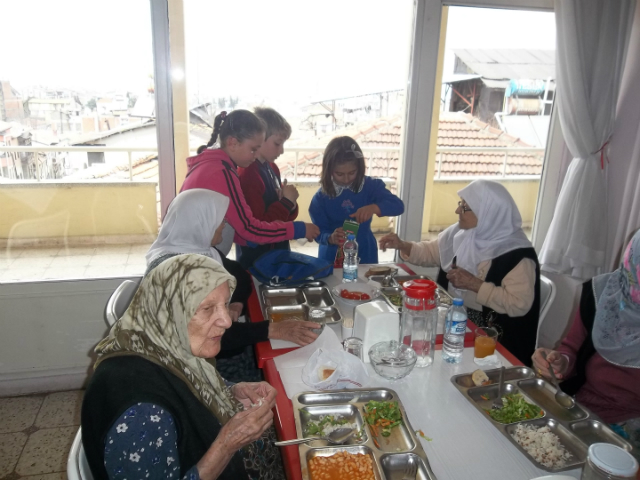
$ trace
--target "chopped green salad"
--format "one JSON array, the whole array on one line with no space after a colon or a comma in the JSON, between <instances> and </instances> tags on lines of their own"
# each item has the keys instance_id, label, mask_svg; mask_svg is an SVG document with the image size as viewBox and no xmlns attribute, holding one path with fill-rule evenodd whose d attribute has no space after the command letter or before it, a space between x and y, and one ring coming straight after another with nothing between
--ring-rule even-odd
<instances>
[{"instance_id":1,"label":"chopped green salad","mask_svg":"<svg viewBox=\"0 0 640 480\"><path fill-rule=\"evenodd\" d=\"M322 417L317 421L310 420L307 424L306 435L321 436L326 435L337 428L357 428L357 425L351 423L349 419L340 418L340 416L328 415Z\"/></svg>"},{"instance_id":2,"label":"chopped green salad","mask_svg":"<svg viewBox=\"0 0 640 480\"><path fill-rule=\"evenodd\" d=\"M544 413L539 407L530 403L526 402L521 394L516 393L514 394L509 394L503 397L504 407L496 410L485 410L495 421L505 424L513 423L525 420L529 420L542 417Z\"/></svg>"},{"instance_id":3,"label":"chopped green salad","mask_svg":"<svg viewBox=\"0 0 640 480\"><path fill-rule=\"evenodd\" d=\"M369 401L364 407L364 415L366 420L375 436L378 436L378 428L380 428L380 434L385 437L390 436L392 428L402 424L402 415L397 402L387 402Z\"/></svg>"}]
</instances>

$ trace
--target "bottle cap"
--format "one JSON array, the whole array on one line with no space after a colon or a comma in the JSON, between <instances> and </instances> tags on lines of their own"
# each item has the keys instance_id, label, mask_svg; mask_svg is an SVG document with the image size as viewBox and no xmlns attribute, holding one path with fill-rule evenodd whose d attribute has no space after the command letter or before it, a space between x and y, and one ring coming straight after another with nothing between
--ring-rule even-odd
<instances>
[{"instance_id":1,"label":"bottle cap","mask_svg":"<svg viewBox=\"0 0 640 480\"><path fill-rule=\"evenodd\" d=\"M588 457L594 466L607 473L616 476L634 478L639 466L637 460L629 453L620 447L606 443L593 443L588 450Z\"/></svg>"},{"instance_id":2,"label":"bottle cap","mask_svg":"<svg viewBox=\"0 0 640 480\"><path fill-rule=\"evenodd\" d=\"M406 297L419 300L424 300L423 306L411 305L404 301L404 307L413 310L429 310L436 307L435 294L437 287L436 283L427 279L416 279L414 280L406 281L402 286Z\"/></svg>"},{"instance_id":3,"label":"bottle cap","mask_svg":"<svg viewBox=\"0 0 640 480\"><path fill-rule=\"evenodd\" d=\"M350 240L354 240L355 238L355 237L351 232L349 235L348 233L347 239Z\"/></svg>"},{"instance_id":4,"label":"bottle cap","mask_svg":"<svg viewBox=\"0 0 640 480\"><path fill-rule=\"evenodd\" d=\"M454 298L453 301L453 305L456 306L463 306L463 299L459 298Z\"/></svg>"}]
</instances>

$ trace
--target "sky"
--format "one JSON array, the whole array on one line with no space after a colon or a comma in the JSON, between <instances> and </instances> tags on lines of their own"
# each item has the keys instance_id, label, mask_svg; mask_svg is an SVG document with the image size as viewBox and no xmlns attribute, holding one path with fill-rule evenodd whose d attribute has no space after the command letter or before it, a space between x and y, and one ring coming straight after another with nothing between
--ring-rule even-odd
<instances>
[{"instance_id":1,"label":"sky","mask_svg":"<svg viewBox=\"0 0 640 480\"><path fill-rule=\"evenodd\" d=\"M189 95L206 101L223 96L278 98L299 103L404 88L407 81L413 10L413 0L326 0L319 2L292 0L185 0L186 72ZM3 0L0 33L3 54L0 58L0 79L9 80L16 89L31 84L92 90L145 92L153 70L149 0ZM555 27L553 14L530 12L450 7L446 48L522 48L555 49ZM445 63L445 73L452 68L453 56L448 52Z\"/></svg>"}]
</instances>

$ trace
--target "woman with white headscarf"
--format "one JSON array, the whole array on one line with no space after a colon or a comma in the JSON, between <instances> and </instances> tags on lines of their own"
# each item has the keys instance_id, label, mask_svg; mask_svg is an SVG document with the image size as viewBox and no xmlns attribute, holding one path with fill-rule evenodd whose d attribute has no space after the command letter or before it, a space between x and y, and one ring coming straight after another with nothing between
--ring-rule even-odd
<instances>
[{"instance_id":1,"label":"woman with white headscarf","mask_svg":"<svg viewBox=\"0 0 640 480\"><path fill-rule=\"evenodd\" d=\"M235 279L218 263L203 255L179 255L164 262L143 279L128 309L95 349L99 356L83 400L81 420L83 445L94 479L132 478L233 479L284 479L279 453L273 445L275 434L271 427L276 390L265 382L228 384L207 360L219 352L222 338L232 322L228 310L230 295L235 287Z\"/></svg>"},{"instance_id":2,"label":"woman with white headscarf","mask_svg":"<svg viewBox=\"0 0 640 480\"><path fill-rule=\"evenodd\" d=\"M291 320L275 323L265 321L259 322L235 322L252 291L252 278L237 262L227 259L214 247L222 240L222 231L225 225L224 219L229 203L228 197L208 189L192 189L181 193L171 202L157 238L150 248L146 256L148 266L146 275L167 260L177 255L189 253L208 256L220 264L236 279L238 286L231 299L230 309L234 322L222 339L222 351L218 358L218 368L226 378L235 381L257 381L260 376L255 366L253 349L247 347L271 338L288 340L303 345L313 342L318 336L311 329L321 327L316 323Z\"/></svg>"},{"instance_id":3,"label":"woman with white headscarf","mask_svg":"<svg viewBox=\"0 0 640 480\"><path fill-rule=\"evenodd\" d=\"M615 429L634 443L635 447L640 448L640 230L634 236L626 248L623 260L619 268L613 272L597 276L583 284L580 307L568 334L556 351L541 347L534 352L533 361L539 375L550 377L548 369L551 363L558 379L567 379L562 382L562 389L571 395L576 394L576 399L607 422L617 424Z\"/></svg>"},{"instance_id":4,"label":"woman with white headscarf","mask_svg":"<svg viewBox=\"0 0 640 480\"><path fill-rule=\"evenodd\" d=\"M402 258L411 263L423 266L441 266L437 282L455 296L463 298L470 320L478 326L492 326L500 332L500 342L523 363L530 365L535 345L539 313L540 291L540 270L536 253L522 229L522 220L516 204L504 186L496 182L487 180L476 180L458 192L461 199L456 210L460 221L440 233L437 240L416 243L403 241L395 234L390 234L380 239L380 249L393 248L398 249Z\"/></svg>"}]
</instances>

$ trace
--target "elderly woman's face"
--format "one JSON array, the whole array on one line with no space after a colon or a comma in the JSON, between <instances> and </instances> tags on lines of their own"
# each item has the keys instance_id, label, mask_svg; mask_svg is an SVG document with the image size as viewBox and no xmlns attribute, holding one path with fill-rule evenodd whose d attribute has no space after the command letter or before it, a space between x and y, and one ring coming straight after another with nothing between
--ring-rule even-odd
<instances>
[{"instance_id":1,"label":"elderly woman's face","mask_svg":"<svg viewBox=\"0 0 640 480\"><path fill-rule=\"evenodd\" d=\"M228 304L230 297L230 291L227 281L212 290L209 294L201 303L196 312L189 322L187 326L192 355L203 358L210 358L214 357L219 353L221 346L221 339L226 329L231 326L231 320L228 309Z\"/></svg>"},{"instance_id":2,"label":"elderly woman's face","mask_svg":"<svg viewBox=\"0 0 640 480\"><path fill-rule=\"evenodd\" d=\"M466 203L463 198L458 204L458 208L454 211L459 217L459 227L464 230L474 228L478 225L478 219L474 213Z\"/></svg>"}]
</instances>

